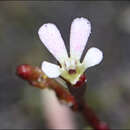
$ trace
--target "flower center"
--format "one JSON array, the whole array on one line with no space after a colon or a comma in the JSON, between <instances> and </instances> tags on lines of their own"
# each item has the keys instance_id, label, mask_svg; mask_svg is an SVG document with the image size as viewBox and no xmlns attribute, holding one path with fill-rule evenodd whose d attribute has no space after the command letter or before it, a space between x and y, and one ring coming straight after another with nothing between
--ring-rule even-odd
<instances>
[{"instance_id":1,"label":"flower center","mask_svg":"<svg viewBox=\"0 0 130 130\"><path fill-rule=\"evenodd\" d=\"M74 69L69 69L68 73L69 71L69 74L75 74L76 72L76 70Z\"/></svg>"},{"instance_id":2,"label":"flower center","mask_svg":"<svg viewBox=\"0 0 130 130\"><path fill-rule=\"evenodd\" d=\"M68 71L69 74L75 74L76 72L76 61L73 59L69 58L69 59L65 61L64 66L65 70Z\"/></svg>"},{"instance_id":3,"label":"flower center","mask_svg":"<svg viewBox=\"0 0 130 130\"><path fill-rule=\"evenodd\" d=\"M71 83L73 85L77 83L78 82L78 84L81 84L84 82L84 79L81 78L81 80L80 78L84 71L84 66L81 62L80 64L80 61L74 58L69 57L71 58L66 59L62 65L61 63L62 68L61 66L61 72L62 70L61 76ZM80 83L78 81L80 80Z\"/></svg>"}]
</instances>

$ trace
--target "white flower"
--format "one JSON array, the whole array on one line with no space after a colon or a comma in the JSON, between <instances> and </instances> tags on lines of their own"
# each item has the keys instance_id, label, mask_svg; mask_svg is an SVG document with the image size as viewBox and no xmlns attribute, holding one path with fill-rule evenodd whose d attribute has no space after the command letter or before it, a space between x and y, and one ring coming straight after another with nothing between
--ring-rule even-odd
<instances>
[{"instance_id":1,"label":"white flower","mask_svg":"<svg viewBox=\"0 0 130 130\"><path fill-rule=\"evenodd\" d=\"M40 38L43 43L51 53L57 60L60 64L60 66L58 65L53 64L46 61L45 60L42 64L42 69L45 74L50 78L56 78L60 76L64 78L64 79L68 81L73 85L75 85L79 80L81 76L85 71L88 68L98 64L102 61L103 57L103 52L98 49L94 47L90 48L87 52L82 63L80 61L81 56L84 49L88 40L88 38L91 32L91 25L89 21L85 18L81 17L82 18L78 18L74 19L71 25L70 34L70 57L68 56L66 48L64 42L60 33L56 26L54 24L50 23L45 24L41 26L38 32Z\"/></svg>"}]
</instances>

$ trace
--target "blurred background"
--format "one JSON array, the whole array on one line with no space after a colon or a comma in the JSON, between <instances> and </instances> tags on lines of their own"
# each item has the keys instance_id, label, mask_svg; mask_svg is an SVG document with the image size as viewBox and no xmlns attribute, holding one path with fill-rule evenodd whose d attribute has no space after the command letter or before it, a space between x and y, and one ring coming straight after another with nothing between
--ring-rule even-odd
<instances>
[{"instance_id":1,"label":"blurred background","mask_svg":"<svg viewBox=\"0 0 130 130\"><path fill-rule=\"evenodd\" d=\"M85 97L88 103L96 112L100 119L108 123L112 129L130 129L130 2L128 1L121 2L111 1L98 1L100 2L93 1L89 2L79 1L56 1L52 2L46 1L33 2L29 1L17 1L13 2L5 1L0 1L0 62L1 60L0 69L0 128L35 128L47 128L44 117L41 115L40 98L39 94L40 90L32 87L26 82L16 76L16 69L19 64L30 64L34 66L39 66L43 60L51 61L56 64L56 61L43 45L40 40L37 33L40 26L45 23L50 22L55 23L60 30L61 33L66 44L67 49L69 50L69 37L70 25L73 19L77 17L86 17L91 21L92 27L92 32L85 50L93 46L102 50L104 54L104 59L101 64L92 68L88 69L86 73L88 81L88 86ZM86 128L87 126L81 117L77 113L75 117L77 121L78 128Z\"/></svg>"}]
</instances>

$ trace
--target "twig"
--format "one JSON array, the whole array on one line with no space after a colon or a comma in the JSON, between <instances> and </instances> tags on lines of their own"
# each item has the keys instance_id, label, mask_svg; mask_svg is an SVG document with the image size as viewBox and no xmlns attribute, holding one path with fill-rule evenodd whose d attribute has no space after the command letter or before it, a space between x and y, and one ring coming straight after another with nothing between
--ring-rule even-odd
<instances>
[{"instance_id":1,"label":"twig","mask_svg":"<svg viewBox=\"0 0 130 130\"><path fill-rule=\"evenodd\" d=\"M87 122L96 130L109 130L109 129L108 125L99 120L98 118L92 109L85 103L84 98L84 94L86 87L86 85L81 86L83 87L77 88L76 88L68 84L69 90L69 91L67 90L60 84L53 79L48 78L38 67L33 67L29 65L20 65L17 69L17 74L22 78L26 80L35 87L43 89L45 88L49 88L55 91L56 94L59 100L64 100L72 109L74 111L80 112L86 121Z\"/></svg>"}]
</instances>

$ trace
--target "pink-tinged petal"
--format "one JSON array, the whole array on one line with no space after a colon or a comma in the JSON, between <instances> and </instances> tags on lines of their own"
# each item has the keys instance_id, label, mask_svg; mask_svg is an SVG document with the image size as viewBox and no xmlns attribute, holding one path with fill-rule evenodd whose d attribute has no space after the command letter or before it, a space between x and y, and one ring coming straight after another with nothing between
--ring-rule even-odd
<instances>
[{"instance_id":1,"label":"pink-tinged petal","mask_svg":"<svg viewBox=\"0 0 130 130\"><path fill-rule=\"evenodd\" d=\"M57 27L55 27L57 26L51 23L47 23L49 24L43 24L45 25L41 26L38 32L40 38L43 43L52 54L61 64L65 58L68 57L68 56L65 45L64 46L64 42L60 33Z\"/></svg>"},{"instance_id":2,"label":"pink-tinged petal","mask_svg":"<svg viewBox=\"0 0 130 130\"><path fill-rule=\"evenodd\" d=\"M93 47L91 48L87 51L87 52L83 61L83 63L85 66L85 68L91 67L96 65L100 63L102 60L103 59L103 55L102 51L97 48Z\"/></svg>"},{"instance_id":3,"label":"pink-tinged petal","mask_svg":"<svg viewBox=\"0 0 130 130\"><path fill-rule=\"evenodd\" d=\"M60 69L61 68L57 65L44 61L42 64L42 71L50 78L55 78L59 77L60 73L61 75Z\"/></svg>"},{"instance_id":4,"label":"pink-tinged petal","mask_svg":"<svg viewBox=\"0 0 130 130\"><path fill-rule=\"evenodd\" d=\"M80 58L85 47L88 40L88 38L91 32L91 25L89 21L85 18L81 17L82 18L78 18L74 19L71 25L70 36L70 53L71 57L76 57L77 59L81 59Z\"/></svg>"}]
</instances>

